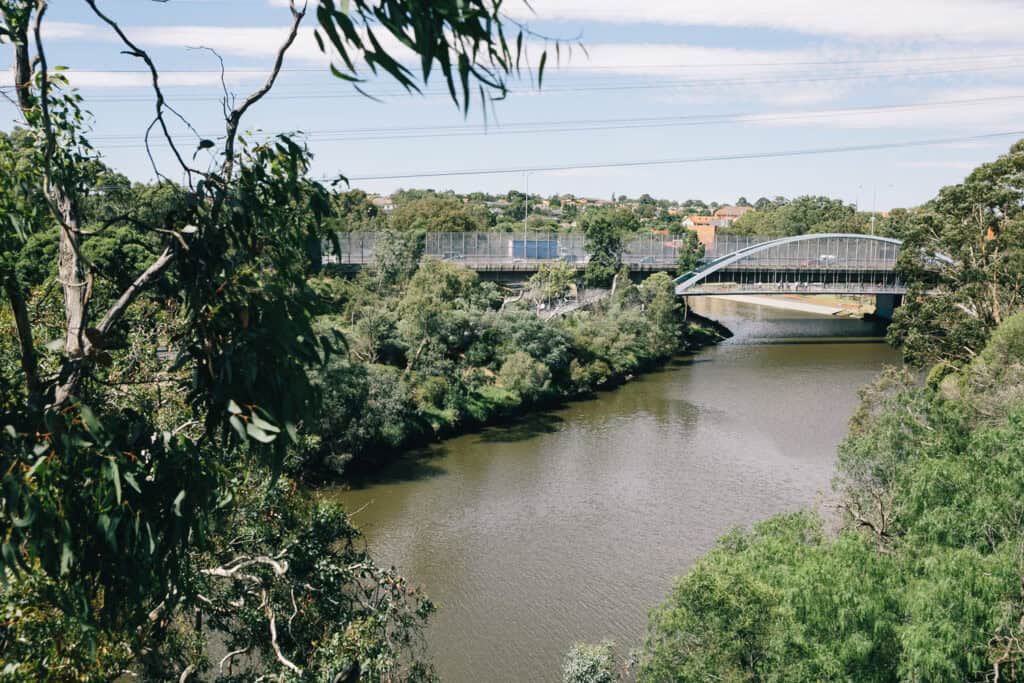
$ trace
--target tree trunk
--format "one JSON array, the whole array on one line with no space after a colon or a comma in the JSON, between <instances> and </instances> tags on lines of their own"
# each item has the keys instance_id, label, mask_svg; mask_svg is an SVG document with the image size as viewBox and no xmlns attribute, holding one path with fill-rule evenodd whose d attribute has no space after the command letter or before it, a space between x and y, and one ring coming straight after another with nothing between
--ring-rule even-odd
<instances>
[{"instance_id":1,"label":"tree trunk","mask_svg":"<svg viewBox=\"0 0 1024 683\"><path fill-rule=\"evenodd\" d=\"M41 387L38 371L38 361L35 349L31 324L25 300L18 282L11 278L6 278L4 287L14 315L20 350L21 364L26 380L29 396L30 406L38 403L40 397Z\"/></svg>"},{"instance_id":2,"label":"tree trunk","mask_svg":"<svg viewBox=\"0 0 1024 683\"><path fill-rule=\"evenodd\" d=\"M88 341L85 335L88 313L87 306L91 287L80 255L81 235L77 214L68 195L61 188L51 185L47 190L61 223L58 258L58 276L62 287L65 311L65 361L55 395L55 404L62 405L77 392L83 363L88 349Z\"/></svg>"}]
</instances>

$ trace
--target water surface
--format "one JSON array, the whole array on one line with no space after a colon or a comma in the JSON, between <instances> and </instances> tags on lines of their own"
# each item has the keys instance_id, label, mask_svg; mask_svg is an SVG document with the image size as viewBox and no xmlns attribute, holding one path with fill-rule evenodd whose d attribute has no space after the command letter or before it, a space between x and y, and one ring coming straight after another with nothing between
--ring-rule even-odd
<instances>
[{"instance_id":1,"label":"water surface","mask_svg":"<svg viewBox=\"0 0 1024 683\"><path fill-rule=\"evenodd\" d=\"M682 573L728 529L813 503L829 487L837 444L855 407L858 388L899 357L880 340L881 331L872 323L811 315L705 298L694 303L696 311L725 323L737 336L608 393L512 425L452 439L341 496L367 534L374 557L422 586L440 607L427 632L432 657L443 680L458 683L559 680L561 658L574 641L613 638L625 650L642 641L648 611L669 593L673 577Z\"/></svg>"}]
</instances>

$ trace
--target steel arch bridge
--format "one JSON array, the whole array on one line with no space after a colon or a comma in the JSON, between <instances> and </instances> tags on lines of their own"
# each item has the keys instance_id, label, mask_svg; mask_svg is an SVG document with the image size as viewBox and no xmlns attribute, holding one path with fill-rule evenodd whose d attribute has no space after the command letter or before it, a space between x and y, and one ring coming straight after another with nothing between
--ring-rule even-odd
<instances>
[{"instance_id":1,"label":"steel arch bridge","mask_svg":"<svg viewBox=\"0 0 1024 683\"><path fill-rule=\"evenodd\" d=\"M902 241L891 238L857 234L806 234L745 245L733 251L716 256L675 280L677 295L685 296L725 294L842 294L903 295L907 289L897 276L895 267ZM942 256L939 261L949 261Z\"/></svg>"}]
</instances>

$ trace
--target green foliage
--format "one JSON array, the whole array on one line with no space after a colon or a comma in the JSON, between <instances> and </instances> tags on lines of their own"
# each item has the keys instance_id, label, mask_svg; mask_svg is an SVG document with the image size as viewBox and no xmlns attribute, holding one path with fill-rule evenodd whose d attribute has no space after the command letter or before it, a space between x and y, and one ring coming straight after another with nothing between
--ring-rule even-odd
<instances>
[{"instance_id":1,"label":"green foliage","mask_svg":"<svg viewBox=\"0 0 1024 683\"><path fill-rule=\"evenodd\" d=\"M423 232L398 232L387 230L377 234L374 253L373 274L380 290L387 291L411 278L418 268L424 248Z\"/></svg>"},{"instance_id":2,"label":"green foliage","mask_svg":"<svg viewBox=\"0 0 1024 683\"><path fill-rule=\"evenodd\" d=\"M478 203L469 204L451 195L429 193L419 198L399 204L390 216L389 225L392 229L402 232L460 232L485 230L489 227L490 216L485 207Z\"/></svg>"},{"instance_id":3,"label":"green foliage","mask_svg":"<svg viewBox=\"0 0 1024 683\"><path fill-rule=\"evenodd\" d=\"M287 135L256 143L237 136L245 112L266 90L226 113L222 149L205 139L195 151L210 150L212 165L193 169L197 157L172 149L183 184L135 185L102 165L84 133L92 126L81 99L31 34L46 3L0 0L0 42L12 49L17 76L13 91L25 130L0 137L0 279L6 300L0 344L0 577L7 582L0 591L0 664L4 674L25 680L113 680L128 670L147 680L183 680L205 669L210 680L425 680L432 676L417 654L418 630L433 607L394 574L375 569L341 510L302 496L280 472L285 458L318 439L299 432L321 423L325 375L353 386L331 385L329 427L342 436L324 448L343 457L350 443L401 443L417 379L392 368L354 368L341 361L325 365L339 348L333 324L319 324L327 296L338 297L353 314L374 302L375 295L310 282L310 254L331 228L377 224L364 196L334 197L308 178L309 152ZM518 72L523 35L510 47L498 3L474 0L411 5L393 0L358 0L341 8L328 0L316 4L320 46L341 59L334 74L355 81L355 58L415 90L413 73L380 45L379 36L391 35L418 54L423 82L436 67L465 111L471 85L479 85L481 96L505 94L505 78ZM495 307L496 291L456 274L428 269L409 298L395 306L405 314L450 295L467 299L467 308L449 318L435 311L409 317L408 328L377 319L365 327L379 358L405 354L407 336L439 335L423 362L431 369L449 370L469 342L470 309ZM244 672L211 672L202 647L211 633L249 654ZM390 286L410 271L403 244L379 269ZM125 44L127 54L150 61L93 1L87 8ZM382 419L380 427L352 417L356 405ZM158 97L156 131L170 113ZM292 10L296 33L305 10ZM334 209L345 215L324 221Z\"/></svg>"},{"instance_id":4,"label":"green foliage","mask_svg":"<svg viewBox=\"0 0 1024 683\"><path fill-rule=\"evenodd\" d=\"M522 403L529 405L543 397L549 390L551 374L547 366L540 362L535 360L527 353L520 351L516 351L508 357L502 365L499 374L501 386L517 395Z\"/></svg>"},{"instance_id":5,"label":"green foliage","mask_svg":"<svg viewBox=\"0 0 1024 683\"><path fill-rule=\"evenodd\" d=\"M683 275L694 271L699 264L705 253L705 246L699 240L696 232L688 230L683 233L680 239L682 243L679 248L679 252L677 264L677 275Z\"/></svg>"},{"instance_id":6,"label":"green foliage","mask_svg":"<svg viewBox=\"0 0 1024 683\"><path fill-rule=\"evenodd\" d=\"M872 680L1019 680L1024 655L1020 642L1024 598L1020 584L1024 539L1024 389L1024 313L1007 320L972 364L924 387L905 371L890 371L862 392L862 404L840 449L836 490L844 516L839 530L830 534L811 512L774 518L748 533L733 532L677 583L669 600L652 614L641 666L641 680Z\"/></svg>"},{"instance_id":7,"label":"green foliage","mask_svg":"<svg viewBox=\"0 0 1024 683\"><path fill-rule=\"evenodd\" d=\"M638 219L632 212L624 209L608 209L604 210L589 210L580 221L580 227L585 237L585 248L590 255L584 274L584 281L590 286L609 286L619 268L626 238L639 228Z\"/></svg>"},{"instance_id":8,"label":"green foliage","mask_svg":"<svg viewBox=\"0 0 1024 683\"><path fill-rule=\"evenodd\" d=\"M650 276L641 287L621 285L614 298L572 314L543 321L524 304L511 304L498 310L502 299L493 285L482 283L474 272L455 263L426 259L411 279L397 283L394 291L379 293L371 281L357 278L342 285L329 278L318 278L317 290L337 302L324 309L339 313L322 317L318 327L340 327L348 341L349 359L329 359L326 371L313 373L325 397L317 437L289 463L291 467L333 470L374 467L401 448L514 412L614 386L695 343L716 338L684 322L671 277L663 273ZM573 273L556 267L554 275Z\"/></svg>"},{"instance_id":9,"label":"green foliage","mask_svg":"<svg viewBox=\"0 0 1024 683\"><path fill-rule=\"evenodd\" d=\"M599 644L576 643L568 652L563 663L562 674L563 683L612 683L621 680L618 669L618 665L613 642L605 641Z\"/></svg>"},{"instance_id":10,"label":"green foliage","mask_svg":"<svg viewBox=\"0 0 1024 683\"><path fill-rule=\"evenodd\" d=\"M563 261L540 264L537 271L529 280L530 287L537 292L541 300L548 304L563 298L573 291L577 274L575 267Z\"/></svg>"},{"instance_id":11,"label":"green foliage","mask_svg":"<svg viewBox=\"0 0 1024 683\"><path fill-rule=\"evenodd\" d=\"M332 58L331 69L335 76L357 84L362 80L357 73L360 59L375 75L380 69L410 91L420 91L416 77L410 68L387 52L379 33L395 39L418 55L422 82L427 83L435 68L439 69L454 102L468 112L474 86L484 107L488 98L503 98L507 92L505 77L518 72L524 55L524 40L529 36L525 30L519 30L513 43L507 40L504 30L507 22L501 13L501 0L443 0L418 7L413 12L400 0L355 0L337 7L332 0L322 0L317 7L318 28L315 37L322 50L328 53L332 47L339 59ZM542 85L547 59L546 49L538 60L538 86Z\"/></svg>"},{"instance_id":12,"label":"green foliage","mask_svg":"<svg viewBox=\"0 0 1024 683\"><path fill-rule=\"evenodd\" d=\"M961 364L968 362L982 350L988 337L998 324L1024 306L1024 184L1021 180L1024 167L1024 142L1018 142L1003 156L976 169L960 184L943 188L935 199L902 221L901 229L904 242L899 265L900 276L909 284L904 303L897 311L889 331L890 340L901 345L908 360L918 365L945 361ZM934 259L939 253L953 260L952 264L939 264Z\"/></svg>"},{"instance_id":13,"label":"green foliage","mask_svg":"<svg viewBox=\"0 0 1024 683\"><path fill-rule=\"evenodd\" d=\"M854 206L846 204L841 200L820 196L803 196L792 200L773 203L761 203L757 210L746 213L724 231L730 234L755 235L769 237L777 237L799 235L810 233L866 233L871 220L858 212Z\"/></svg>"}]
</instances>

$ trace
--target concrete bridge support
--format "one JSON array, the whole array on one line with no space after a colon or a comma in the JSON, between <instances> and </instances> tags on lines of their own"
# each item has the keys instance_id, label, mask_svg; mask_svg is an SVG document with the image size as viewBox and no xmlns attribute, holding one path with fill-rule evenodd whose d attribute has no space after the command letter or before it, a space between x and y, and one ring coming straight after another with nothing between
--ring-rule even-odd
<instances>
[{"instance_id":1,"label":"concrete bridge support","mask_svg":"<svg viewBox=\"0 0 1024 683\"><path fill-rule=\"evenodd\" d=\"M875 316L887 320L892 320L893 314L895 309L902 304L903 296L898 294L878 294L876 297L876 305Z\"/></svg>"}]
</instances>

